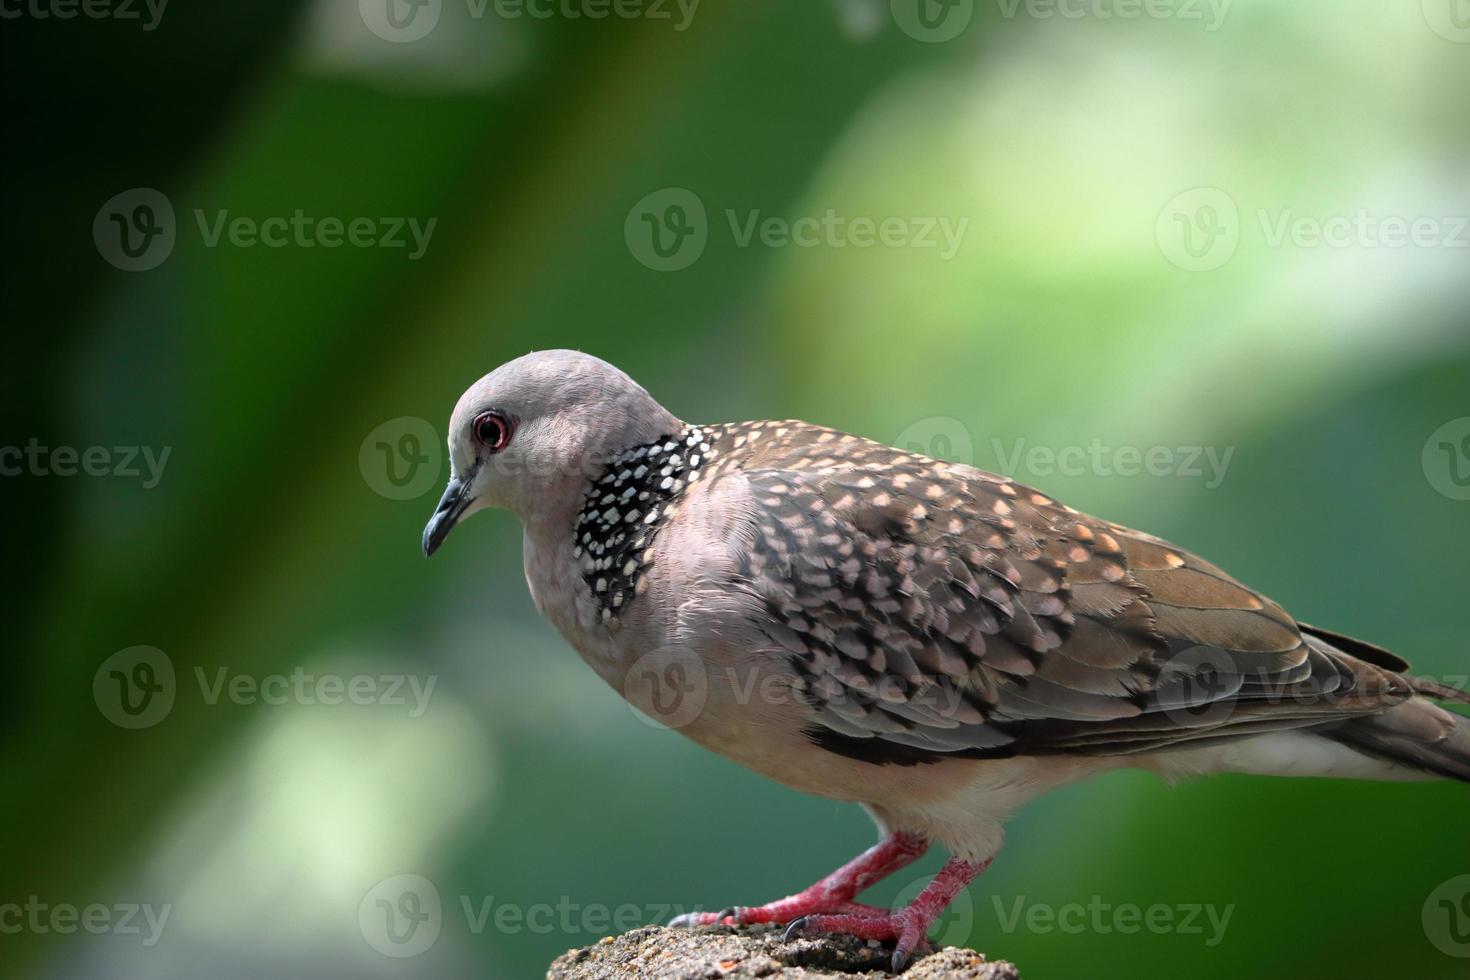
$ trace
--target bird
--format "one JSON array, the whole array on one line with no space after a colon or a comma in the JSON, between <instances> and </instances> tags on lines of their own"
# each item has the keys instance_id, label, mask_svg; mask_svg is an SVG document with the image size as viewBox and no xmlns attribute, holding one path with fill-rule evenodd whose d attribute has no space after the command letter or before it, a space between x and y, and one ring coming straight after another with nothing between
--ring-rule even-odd
<instances>
[{"instance_id":1,"label":"bird","mask_svg":"<svg viewBox=\"0 0 1470 980\"><path fill-rule=\"evenodd\" d=\"M1470 703L1464 691L1410 674L1407 662L1382 647L1296 620L1281 606L1204 559L1158 537L1090 516L1009 478L798 420L684 423L618 367L579 351L545 349L509 361L470 385L453 408L448 430L449 482L421 537L428 557L465 518L485 508L508 509L522 522L524 573L537 610L613 690L710 750L796 790L863 806L878 826L879 842L811 887L774 901L682 916L679 925L785 925L785 938L836 932L893 944L892 971L900 973L925 946L935 918L996 858L1009 817L1041 794L1104 772L1135 767L1171 780L1222 772L1389 780L1470 779L1470 719L1434 702ZM934 843L948 851L944 865L910 904L890 910L857 902L861 891L921 858ZM680 701L694 710L657 711Z\"/></svg>"}]
</instances>

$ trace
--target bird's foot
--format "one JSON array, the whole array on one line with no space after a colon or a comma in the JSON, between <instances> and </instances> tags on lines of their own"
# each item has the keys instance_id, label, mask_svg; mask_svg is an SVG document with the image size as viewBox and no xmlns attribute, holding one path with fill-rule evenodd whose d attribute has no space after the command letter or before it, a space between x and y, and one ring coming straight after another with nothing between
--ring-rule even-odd
<instances>
[{"instance_id":1,"label":"bird's foot","mask_svg":"<svg viewBox=\"0 0 1470 980\"><path fill-rule=\"evenodd\" d=\"M916 953L924 953L932 950L927 937L928 930L938 914L908 906L894 910L866 907L859 913L817 914L805 916L790 923L783 937L788 942L803 935L815 933L843 933L862 939L895 943L895 948L891 962L892 973L902 973Z\"/></svg>"},{"instance_id":2,"label":"bird's foot","mask_svg":"<svg viewBox=\"0 0 1470 980\"><path fill-rule=\"evenodd\" d=\"M715 913L697 912L677 916L669 923L674 926L784 924L804 916L821 913L861 915L886 914L887 910L855 903L851 900L861 891L921 857L928 848L927 839L914 834L896 831L840 869L800 893L760 906L727 908Z\"/></svg>"},{"instance_id":3,"label":"bird's foot","mask_svg":"<svg viewBox=\"0 0 1470 980\"><path fill-rule=\"evenodd\" d=\"M836 901L813 898L805 903L797 903L798 895L761 906L746 907L732 906L717 912L694 912L682 914L671 919L669 925L673 927L688 927L717 925L785 924L802 917L822 913L862 917L887 915L891 910L852 901Z\"/></svg>"},{"instance_id":4,"label":"bird's foot","mask_svg":"<svg viewBox=\"0 0 1470 980\"><path fill-rule=\"evenodd\" d=\"M804 934L824 932L846 933L862 939L894 942L895 948L891 962L893 973L900 973L908 966L915 953L927 947L927 933L934 922L964 887L988 866L989 860L973 861L952 857L912 902L903 908L859 913L820 913L803 916L790 923L782 939L789 940Z\"/></svg>"}]
</instances>

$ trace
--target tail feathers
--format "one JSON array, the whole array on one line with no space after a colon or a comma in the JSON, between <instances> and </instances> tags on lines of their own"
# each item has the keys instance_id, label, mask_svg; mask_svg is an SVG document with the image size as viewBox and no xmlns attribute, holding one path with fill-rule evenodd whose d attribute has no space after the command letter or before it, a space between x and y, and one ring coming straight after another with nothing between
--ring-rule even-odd
<instances>
[{"instance_id":1,"label":"tail feathers","mask_svg":"<svg viewBox=\"0 0 1470 980\"><path fill-rule=\"evenodd\" d=\"M1378 714L1352 720L1325 734L1361 752L1438 776L1470 782L1470 718L1448 712L1421 697L1417 697ZM1430 697L1450 699L1449 693L1436 690L1440 686L1413 678L1416 689ZM1465 694L1456 691L1454 700L1467 701Z\"/></svg>"},{"instance_id":2,"label":"tail feathers","mask_svg":"<svg viewBox=\"0 0 1470 980\"><path fill-rule=\"evenodd\" d=\"M1303 623L1298 623L1299 630L1307 636L1323 641L1332 649L1340 653L1346 653L1358 659L1401 675L1410 669L1410 664L1400 656L1384 648L1350 636Z\"/></svg>"},{"instance_id":3,"label":"tail feathers","mask_svg":"<svg viewBox=\"0 0 1470 980\"><path fill-rule=\"evenodd\" d=\"M1453 714L1432 703L1437 700L1470 705L1470 693L1438 682L1406 673L1410 666L1401 657L1381 647L1345 635L1305 624L1298 624L1309 645L1341 662L1356 663L1360 668L1353 671L1360 679L1376 669L1380 679L1387 681L1396 698L1411 694L1406 700L1371 715L1354 718L1320 732L1360 752L1433 775L1470 782L1470 717Z\"/></svg>"},{"instance_id":4,"label":"tail feathers","mask_svg":"<svg viewBox=\"0 0 1470 980\"><path fill-rule=\"evenodd\" d=\"M1430 699L1465 704L1470 704L1470 692L1436 682L1423 677L1407 676L1405 678L1417 694Z\"/></svg>"}]
</instances>

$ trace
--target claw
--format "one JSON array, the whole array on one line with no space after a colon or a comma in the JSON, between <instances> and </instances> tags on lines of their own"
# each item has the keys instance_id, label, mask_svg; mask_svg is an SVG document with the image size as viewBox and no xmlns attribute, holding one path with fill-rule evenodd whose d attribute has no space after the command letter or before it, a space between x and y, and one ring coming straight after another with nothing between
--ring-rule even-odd
<instances>
[{"instance_id":1,"label":"claw","mask_svg":"<svg viewBox=\"0 0 1470 980\"><path fill-rule=\"evenodd\" d=\"M803 934L809 922L810 916L802 916L792 921L787 927L783 934L782 939L782 943L788 943Z\"/></svg>"}]
</instances>

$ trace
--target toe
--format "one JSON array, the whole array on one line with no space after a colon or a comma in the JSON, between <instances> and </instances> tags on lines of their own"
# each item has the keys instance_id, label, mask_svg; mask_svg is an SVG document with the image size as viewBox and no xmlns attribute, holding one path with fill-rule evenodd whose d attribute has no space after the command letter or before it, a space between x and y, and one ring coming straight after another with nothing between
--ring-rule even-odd
<instances>
[{"instance_id":1,"label":"toe","mask_svg":"<svg viewBox=\"0 0 1470 980\"><path fill-rule=\"evenodd\" d=\"M669 920L669 926L675 928L689 928L715 924L719 922L725 913L712 913L695 911L678 915Z\"/></svg>"},{"instance_id":2,"label":"toe","mask_svg":"<svg viewBox=\"0 0 1470 980\"><path fill-rule=\"evenodd\" d=\"M894 914L898 927L892 963L892 972L900 973L909 966L916 954L922 955L933 950L927 935L929 921L922 916L911 914L907 909Z\"/></svg>"}]
</instances>

